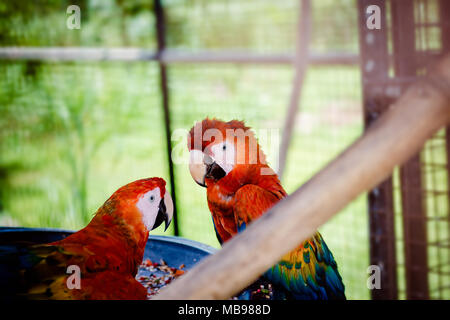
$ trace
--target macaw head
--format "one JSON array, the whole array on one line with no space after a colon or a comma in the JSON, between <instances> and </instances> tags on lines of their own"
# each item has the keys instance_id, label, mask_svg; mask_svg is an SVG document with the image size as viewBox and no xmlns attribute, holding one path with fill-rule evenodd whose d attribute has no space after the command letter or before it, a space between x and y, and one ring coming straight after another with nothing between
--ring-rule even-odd
<instances>
[{"instance_id":1,"label":"macaw head","mask_svg":"<svg viewBox=\"0 0 450 320\"><path fill-rule=\"evenodd\" d=\"M236 170L256 165L265 164L265 157L260 148L252 130L241 121L233 120L226 122L216 119L206 119L196 123L189 132L188 139L188 148L190 152L190 159L189 166L190 172L194 180L201 186L206 187L207 182L214 183L227 176Z\"/></svg>"},{"instance_id":2,"label":"macaw head","mask_svg":"<svg viewBox=\"0 0 450 320\"><path fill-rule=\"evenodd\" d=\"M143 223L143 224L149 232L164 223L166 231L173 217L173 203L170 194L165 188L166 184L165 180L161 178L155 177L151 178L141 179L130 183L119 188L107 201L103 207L111 210L106 210L122 216L130 225Z\"/></svg>"}]
</instances>

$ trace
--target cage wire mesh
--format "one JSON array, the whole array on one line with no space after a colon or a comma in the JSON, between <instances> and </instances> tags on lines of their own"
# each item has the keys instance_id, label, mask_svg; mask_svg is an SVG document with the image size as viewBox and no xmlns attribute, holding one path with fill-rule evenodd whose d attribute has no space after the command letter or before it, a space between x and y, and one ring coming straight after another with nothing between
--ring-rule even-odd
<instances>
[{"instance_id":1,"label":"cage wire mesh","mask_svg":"<svg viewBox=\"0 0 450 320\"><path fill-rule=\"evenodd\" d=\"M51 227L71 229L79 229L89 221L97 208L119 187L133 180L158 174L168 181L164 126L160 104L159 73L157 62L137 62L133 63L111 62L78 62L48 63L40 61L29 60L25 61L0 61L0 86L1 129L0 137L1 205L0 225L18 225L30 227ZM0 46L46 47L125 47L130 46L154 49L156 44L152 1L125 2L119 1L35 1L25 2L3 2L0 7ZM79 5L82 13L82 32L67 29L67 7L73 4Z\"/></svg>"},{"instance_id":2,"label":"cage wire mesh","mask_svg":"<svg viewBox=\"0 0 450 320\"><path fill-rule=\"evenodd\" d=\"M449 252L449 223L450 219L449 208L449 145L448 128L440 131L427 141L419 156L419 167L415 177L407 173L402 174L400 168L395 169L393 176L393 187L395 222L397 276L398 282L398 297L402 299L414 297L428 297L432 299L449 299L450 276L448 271L450 267ZM450 47L443 46L448 42L448 35L445 30L449 31L448 10L444 6L446 2L437 0L414 0L412 12L414 41L412 50L411 73L407 75L397 74L392 60L390 74L392 82L400 85L404 88L425 74L426 68L441 54L449 51ZM402 26L393 22L392 1L388 1L387 9L388 23L390 36L388 45L390 54L397 54L399 59L409 59L401 53L395 52L395 40L392 36L393 30ZM412 271L423 273L425 282L420 289L424 292L418 292L408 280L408 274ZM416 206L411 216L406 216L405 207L409 205L406 193L416 195L419 199L420 206ZM425 252L424 261L414 265L409 265L412 253L407 252L412 248ZM424 238L407 235L406 230L413 226L423 224ZM411 184L412 180L421 181L417 184ZM412 283L420 279L410 279Z\"/></svg>"},{"instance_id":3,"label":"cage wire mesh","mask_svg":"<svg viewBox=\"0 0 450 320\"><path fill-rule=\"evenodd\" d=\"M257 137L269 130L269 136L262 144L272 166L276 167L278 150L293 77L292 66L271 66L195 64L169 66L173 127L189 129L195 121L209 116L227 120L236 119L243 120L255 130ZM198 51L205 50L245 50L258 53L293 52L295 48L295 33L299 8L299 1L193 1L185 2L171 1L166 5L168 41L168 46L178 50ZM361 89L359 67L355 66L323 66L311 67L308 71L287 161L287 166L283 183L288 192L295 190L360 135L363 129L362 122ZM366 203L363 195L321 230L336 258L347 288L349 298L369 298L368 290L366 286L368 255ZM357 53L357 11L353 1L329 2L314 2L311 51L323 53ZM176 166L177 179L187 182L176 184L180 211L180 227L183 235L218 246L205 198L205 191L189 179L188 167L184 164ZM170 23L177 16L185 16L185 12L193 12L181 25ZM342 12L346 19L335 18L332 12ZM197 233L199 229L206 230L201 234Z\"/></svg>"},{"instance_id":4,"label":"cage wire mesh","mask_svg":"<svg viewBox=\"0 0 450 320\"><path fill-rule=\"evenodd\" d=\"M98 206L119 186L137 178L157 175L169 180L157 62L44 63L37 61L2 61L0 65L0 127L0 225L15 225L77 229L87 222ZM168 64L170 114L172 122L173 156L182 160L175 163L176 190L180 235L218 247L206 201L205 190L195 184L189 174L186 159L186 133L196 121L207 117L244 120L254 129L272 166L277 167L277 155L294 73L291 65L199 64ZM156 48L153 1L85 1L38 1L23 3L10 2L0 7L0 46L129 47ZM299 0L250 0L165 0L164 5L166 24L166 46L182 52L229 51L294 54ZM315 65L308 68L282 184L289 193L304 183L362 134L364 130L360 65ZM449 228L448 139L443 130L426 144L421 159L427 220L430 298L449 298ZM320 229L336 259L350 299L365 299L371 297L366 285L369 260L369 237L366 195L362 195ZM326 54L358 54L358 13L355 1L313 1L312 16L311 52ZM442 50L438 1L415 1L418 51ZM402 218L400 177L397 170L394 176L396 226L400 297L405 297ZM67 5L79 4L84 16L82 32L69 32L65 25Z\"/></svg>"},{"instance_id":5,"label":"cage wire mesh","mask_svg":"<svg viewBox=\"0 0 450 320\"><path fill-rule=\"evenodd\" d=\"M449 159L450 142L447 129L439 131L436 135L427 142L421 154L421 165L423 185L422 196L424 200L424 208L426 216L427 247L429 292L430 299L450 299L450 220L449 197L450 193L449 186ZM450 46L444 48L444 44L448 44L449 20L450 14L444 7L444 1L433 1L415 0L414 4L416 44L416 51L422 54L422 65L430 64L426 59L434 53L441 53L445 50L449 52Z\"/></svg>"},{"instance_id":6,"label":"cage wire mesh","mask_svg":"<svg viewBox=\"0 0 450 320\"><path fill-rule=\"evenodd\" d=\"M1 64L1 120L2 216L2 225L11 224L38 227L54 227L72 229L79 229L89 221L96 210L118 187L136 179L159 172L167 178L167 162L165 156L164 134L157 82L158 70L156 64L140 63L129 65L118 63L86 64L41 64L12 62Z\"/></svg>"},{"instance_id":7,"label":"cage wire mesh","mask_svg":"<svg viewBox=\"0 0 450 320\"><path fill-rule=\"evenodd\" d=\"M448 165L446 155L446 140L445 131L442 130L430 140L427 143L422 154L422 168L425 182L424 187L424 194L426 211L427 213L426 220L428 239L428 267L429 277L430 297L434 299L449 299L450 295L450 272L449 212L449 203Z\"/></svg>"}]
</instances>

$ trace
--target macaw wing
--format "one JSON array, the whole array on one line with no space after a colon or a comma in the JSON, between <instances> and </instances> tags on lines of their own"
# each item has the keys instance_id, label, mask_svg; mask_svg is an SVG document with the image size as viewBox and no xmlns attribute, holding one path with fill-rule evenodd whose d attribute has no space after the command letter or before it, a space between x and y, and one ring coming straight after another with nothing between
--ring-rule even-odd
<instances>
[{"instance_id":1,"label":"macaw wing","mask_svg":"<svg viewBox=\"0 0 450 320\"><path fill-rule=\"evenodd\" d=\"M276 284L284 287L297 299L345 299L344 288L340 274L338 272L336 263L332 254L320 234L316 233L313 237L309 239L295 249L284 256L279 263L267 271L265 275L269 280ZM246 185L238 190L235 196L235 202L234 211L239 232L243 231L249 223L259 217L277 202L280 200L280 195L276 194L254 185Z\"/></svg>"},{"instance_id":2,"label":"macaw wing","mask_svg":"<svg viewBox=\"0 0 450 320\"><path fill-rule=\"evenodd\" d=\"M69 275L59 275L53 278L51 282L40 283L30 288L23 296L26 299L45 299L68 300L143 300L147 299L147 291L132 275L109 270L101 272L92 273L81 278L79 288L69 288L67 283Z\"/></svg>"},{"instance_id":3,"label":"macaw wing","mask_svg":"<svg viewBox=\"0 0 450 320\"><path fill-rule=\"evenodd\" d=\"M235 195L235 203L233 208L237 226L239 232L245 229L248 224L258 218L280 200L280 199L277 195L258 186L248 184L250 185L245 185L238 190Z\"/></svg>"},{"instance_id":4,"label":"macaw wing","mask_svg":"<svg viewBox=\"0 0 450 320\"><path fill-rule=\"evenodd\" d=\"M108 270L101 272L97 272L81 279L80 289L74 289L68 290L65 282L56 284L54 299L101 300L145 300L147 297L147 289L141 284L130 274L120 273L113 270Z\"/></svg>"},{"instance_id":5,"label":"macaw wing","mask_svg":"<svg viewBox=\"0 0 450 320\"><path fill-rule=\"evenodd\" d=\"M97 259L96 256L89 252L87 248L80 245L67 248L57 245L40 245L27 246L17 245L2 245L0 248L0 262L2 274L0 296L8 298L21 297L27 299L35 299L70 298L70 292L66 292L66 278L71 275L67 273L69 265L74 265L79 266L83 275L87 275L92 272L100 272L106 270L106 265Z\"/></svg>"},{"instance_id":6,"label":"macaw wing","mask_svg":"<svg viewBox=\"0 0 450 320\"><path fill-rule=\"evenodd\" d=\"M220 234L217 229L216 224L214 220L214 218L212 218L213 222L214 229L216 236L217 239L220 245L223 245L223 241L224 242Z\"/></svg>"},{"instance_id":7,"label":"macaw wing","mask_svg":"<svg viewBox=\"0 0 450 320\"><path fill-rule=\"evenodd\" d=\"M322 300L335 299L345 299L345 288L340 275L337 269L337 265L331 252L321 236L318 232L312 237L292 251L282 257L281 261L266 272L265 276L275 283L283 285L296 299L318 299Z\"/></svg>"}]
</instances>

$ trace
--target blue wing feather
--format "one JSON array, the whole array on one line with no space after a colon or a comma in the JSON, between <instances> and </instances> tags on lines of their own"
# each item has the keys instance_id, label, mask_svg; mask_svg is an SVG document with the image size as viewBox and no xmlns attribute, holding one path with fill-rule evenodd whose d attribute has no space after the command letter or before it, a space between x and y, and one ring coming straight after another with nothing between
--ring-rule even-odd
<instances>
[{"instance_id":1,"label":"blue wing feather","mask_svg":"<svg viewBox=\"0 0 450 320\"><path fill-rule=\"evenodd\" d=\"M212 219L213 221L214 230L217 238L221 246L223 243L223 241L219 234L215 224L214 219Z\"/></svg>"},{"instance_id":2,"label":"blue wing feather","mask_svg":"<svg viewBox=\"0 0 450 320\"><path fill-rule=\"evenodd\" d=\"M279 263L268 270L264 275L268 279L274 283L285 287L295 299L310 300L319 300L346 299L345 294L345 288L340 275L337 269L337 265L331 252L320 234L316 233L313 238L306 241L294 251L285 256ZM237 227L239 232L243 231L246 226L244 222Z\"/></svg>"}]
</instances>

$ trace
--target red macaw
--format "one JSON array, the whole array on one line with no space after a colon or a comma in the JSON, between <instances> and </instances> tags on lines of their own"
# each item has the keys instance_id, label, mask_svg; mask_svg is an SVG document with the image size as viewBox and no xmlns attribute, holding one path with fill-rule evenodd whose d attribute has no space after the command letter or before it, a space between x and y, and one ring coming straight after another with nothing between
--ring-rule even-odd
<instances>
[{"instance_id":1,"label":"red macaw","mask_svg":"<svg viewBox=\"0 0 450 320\"><path fill-rule=\"evenodd\" d=\"M173 206L171 198L165 188L166 182L160 178L151 178L134 181L120 188L98 209L94 217L86 227L62 240L47 244L21 247L16 247L13 252L7 252L0 247L0 268L3 278L9 273L7 283L1 283L0 296L7 298L48 299L146 299L147 291L135 278L142 260L149 232L165 221L166 230L173 216ZM80 288L69 287L68 279L73 271L68 266L77 266L80 273Z\"/></svg>"},{"instance_id":2,"label":"red macaw","mask_svg":"<svg viewBox=\"0 0 450 320\"><path fill-rule=\"evenodd\" d=\"M220 120L208 118L195 124L188 136L188 148L190 152L190 171L193 178L197 183L207 189L207 200L212 216L217 237L221 244L227 241L238 232L242 231L250 223L262 215L275 204L287 195L276 174L265 162L265 158L252 131L242 122L235 120L225 122ZM265 273L265 277L277 285L283 286L295 299L345 299L344 286L333 256L318 231L312 237L284 256L278 264L274 266Z\"/></svg>"}]
</instances>

